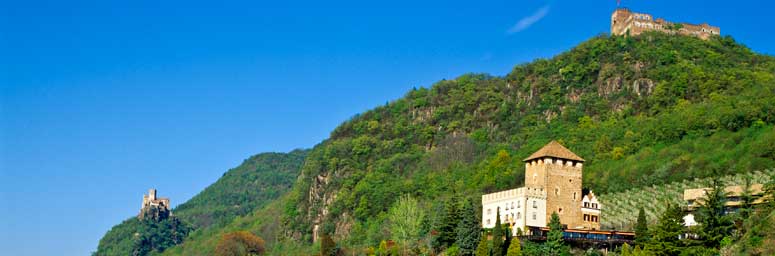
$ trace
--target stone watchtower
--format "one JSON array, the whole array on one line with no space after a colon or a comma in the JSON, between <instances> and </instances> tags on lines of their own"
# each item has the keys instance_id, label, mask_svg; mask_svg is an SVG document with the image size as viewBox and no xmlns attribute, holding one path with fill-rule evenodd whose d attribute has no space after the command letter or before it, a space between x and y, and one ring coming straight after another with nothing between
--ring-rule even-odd
<instances>
[{"instance_id":1,"label":"stone watchtower","mask_svg":"<svg viewBox=\"0 0 775 256\"><path fill-rule=\"evenodd\" d=\"M149 218L157 220L167 219L166 218L171 215L170 201L169 198L157 198L156 193L156 189L149 189L148 195L143 195L143 200L140 212L138 215L138 219L144 219Z\"/></svg>"},{"instance_id":2,"label":"stone watchtower","mask_svg":"<svg viewBox=\"0 0 775 256\"><path fill-rule=\"evenodd\" d=\"M557 142L553 141L548 144L524 160L526 165L525 178L525 187L530 188L543 189L546 193L546 217L547 223L551 218L551 214L556 211L560 218L562 224L567 225L567 228L578 228L583 226L581 209L580 208L582 197L582 168L584 160Z\"/></svg>"}]
</instances>

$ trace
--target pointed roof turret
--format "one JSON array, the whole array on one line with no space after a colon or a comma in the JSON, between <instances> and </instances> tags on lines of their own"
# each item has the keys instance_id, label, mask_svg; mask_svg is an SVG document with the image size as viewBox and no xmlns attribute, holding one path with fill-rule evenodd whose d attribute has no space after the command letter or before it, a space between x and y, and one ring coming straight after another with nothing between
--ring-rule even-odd
<instances>
[{"instance_id":1,"label":"pointed roof turret","mask_svg":"<svg viewBox=\"0 0 775 256\"><path fill-rule=\"evenodd\" d=\"M552 157L570 160L584 162L585 160L581 158L572 152L556 141L553 140L543 147L531 155L527 158L522 161L526 162L535 159L545 157Z\"/></svg>"}]
</instances>

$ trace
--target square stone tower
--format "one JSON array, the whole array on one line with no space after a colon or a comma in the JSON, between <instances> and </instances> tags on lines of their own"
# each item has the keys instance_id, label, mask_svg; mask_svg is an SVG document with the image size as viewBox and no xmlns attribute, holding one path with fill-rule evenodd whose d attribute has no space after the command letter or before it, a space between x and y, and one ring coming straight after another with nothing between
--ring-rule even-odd
<instances>
[{"instance_id":1,"label":"square stone tower","mask_svg":"<svg viewBox=\"0 0 775 256\"><path fill-rule=\"evenodd\" d=\"M542 189L546 192L546 217L547 223L551 218L551 214L556 211L560 218L562 224L567 225L567 228L583 228L583 223L581 210L582 192L582 168L584 160L557 142L552 141L523 161L526 163L525 182L525 186L529 188Z\"/></svg>"}]
</instances>

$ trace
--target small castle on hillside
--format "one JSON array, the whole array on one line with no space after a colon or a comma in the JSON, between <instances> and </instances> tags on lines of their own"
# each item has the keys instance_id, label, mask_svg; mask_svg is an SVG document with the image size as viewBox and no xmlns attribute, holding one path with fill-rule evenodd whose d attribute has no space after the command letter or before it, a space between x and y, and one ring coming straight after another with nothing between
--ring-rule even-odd
<instances>
[{"instance_id":1,"label":"small castle on hillside","mask_svg":"<svg viewBox=\"0 0 775 256\"><path fill-rule=\"evenodd\" d=\"M157 220L165 219L171 215L170 201L169 198L156 198L156 189L149 189L148 195L143 195L143 200L140 212L137 218L142 219L151 218Z\"/></svg>"},{"instance_id":2,"label":"small castle on hillside","mask_svg":"<svg viewBox=\"0 0 775 256\"><path fill-rule=\"evenodd\" d=\"M601 205L591 191L585 194L582 189L582 168L584 160L557 142L552 141L525 159L525 168L524 187L482 195L482 228L493 228L499 213L501 222L510 224L513 236L523 232L530 232L547 227L553 213L558 213L561 223L568 228L578 230L600 230Z\"/></svg>"},{"instance_id":3,"label":"small castle on hillside","mask_svg":"<svg viewBox=\"0 0 775 256\"><path fill-rule=\"evenodd\" d=\"M661 18L654 19L651 14L633 12L626 8L617 8L613 13L611 17L611 35L638 35L646 31L659 31L670 34L690 35L698 37L704 40L708 39L713 35L720 35L720 28L704 23L699 25L687 23L676 23L667 21Z\"/></svg>"}]
</instances>

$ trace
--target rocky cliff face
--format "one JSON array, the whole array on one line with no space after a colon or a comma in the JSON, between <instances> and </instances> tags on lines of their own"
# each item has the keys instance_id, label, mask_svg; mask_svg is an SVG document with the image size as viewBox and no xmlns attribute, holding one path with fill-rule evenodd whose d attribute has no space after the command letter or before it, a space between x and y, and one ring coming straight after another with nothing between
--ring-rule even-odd
<instances>
[{"instance_id":1,"label":"rocky cliff face","mask_svg":"<svg viewBox=\"0 0 775 256\"><path fill-rule=\"evenodd\" d=\"M149 206L142 208L138 216L139 220L150 220L159 221L167 219L171 216L171 210L167 209L166 207L157 205L149 205Z\"/></svg>"}]
</instances>

